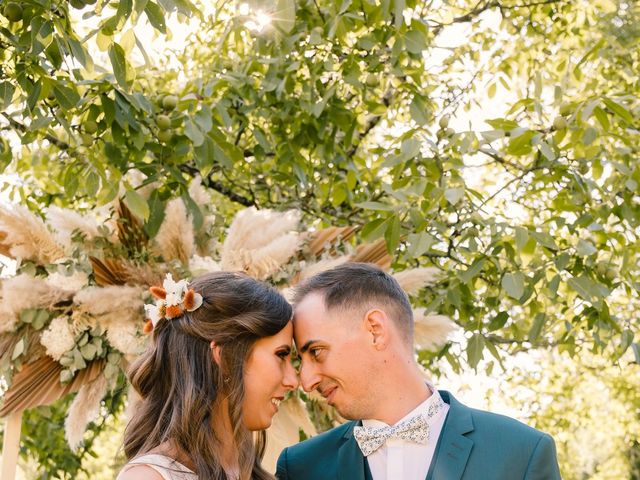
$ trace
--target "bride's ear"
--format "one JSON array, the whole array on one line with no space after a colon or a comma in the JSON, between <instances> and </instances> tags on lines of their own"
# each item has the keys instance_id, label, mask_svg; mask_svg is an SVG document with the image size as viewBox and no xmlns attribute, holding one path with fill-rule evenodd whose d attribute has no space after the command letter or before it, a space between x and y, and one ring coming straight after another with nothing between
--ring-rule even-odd
<instances>
[{"instance_id":1,"label":"bride's ear","mask_svg":"<svg viewBox=\"0 0 640 480\"><path fill-rule=\"evenodd\" d=\"M210 346L211 351L212 353L212 357L214 361L220 368L221 364L221 347L215 341L211 341Z\"/></svg>"}]
</instances>

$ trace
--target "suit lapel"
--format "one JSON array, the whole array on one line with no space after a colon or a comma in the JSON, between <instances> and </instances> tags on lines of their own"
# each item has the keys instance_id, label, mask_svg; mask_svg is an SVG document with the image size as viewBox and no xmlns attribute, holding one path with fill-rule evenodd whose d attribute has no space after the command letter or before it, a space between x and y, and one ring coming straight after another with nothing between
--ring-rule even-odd
<instances>
[{"instance_id":1,"label":"suit lapel","mask_svg":"<svg viewBox=\"0 0 640 480\"><path fill-rule=\"evenodd\" d=\"M426 478L454 480L459 480L464 472L474 441L463 435L474 430L470 409L461 404L448 392L440 391L442 398L450 406L439 440L439 444L431 475Z\"/></svg>"},{"instance_id":2,"label":"suit lapel","mask_svg":"<svg viewBox=\"0 0 640 480\"><path fill-rule=\"evenodd\" d=\"M353 435L353 428L358 424L353 421L351 425L347 430L343 436L343 443L338 450L337 458L338 462L337 469L337 478L340 480L365 480L364 471L364 457Z\"/></svg>"}]
</instances>

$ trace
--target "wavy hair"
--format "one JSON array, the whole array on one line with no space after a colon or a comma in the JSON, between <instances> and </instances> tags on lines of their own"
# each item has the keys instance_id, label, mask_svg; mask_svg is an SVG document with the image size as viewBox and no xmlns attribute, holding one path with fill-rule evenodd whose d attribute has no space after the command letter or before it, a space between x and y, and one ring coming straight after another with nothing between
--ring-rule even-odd
<instances>
[{"instance_id":1,"label":"wavy hair","mask_svg":"<svg viewBox=\"0 0 640 480\"><path fill-rule=\"evenodd\" d=\"M260 464L265 446L265 431L258 432L256 436L245 427L242 420L242 407L244 396L244 366L254 344L258 339L274 335L283 329L292 318L292 307L276 290L241 273L217 272L198 277L189 286L203 296L203 305L198 309L171 320L161 320L154 329L148 350L128 369L129 380L141 397L137 410L125 429L124 450L128 459L147 453L164 442L171 441L182 451L189 455L199 479L223 480L227 478L221 464L222 436L213 427L214 412L220 411L219 402L224 398L228 398L228 412L232 427L235 446L239 454L240 479L274 479ZM220 366L213 359L210 344L214 340L220 347Z\"/></svg>"}]
</instances>

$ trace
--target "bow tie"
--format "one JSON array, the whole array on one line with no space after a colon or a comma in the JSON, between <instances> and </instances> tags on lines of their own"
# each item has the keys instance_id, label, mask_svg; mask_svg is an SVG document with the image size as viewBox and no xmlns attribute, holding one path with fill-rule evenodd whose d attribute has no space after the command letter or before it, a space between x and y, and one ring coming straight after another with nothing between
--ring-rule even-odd
<instances>
[{"instance_id":1,"label":"bow tie","mask_svg":"<svg viewBox=\"0 0 640 480\"><path fill-rule=\"evenodd\" d=\"M377 428L373 427L361 426L354 427L354 436L364 456L368 456L374 452L384 444L386 440L393 437L424 444L428 443L429 433L429 426L426 418L422 415L418 415L392 426L388 426Z\"/></svg>"}]
</instances>

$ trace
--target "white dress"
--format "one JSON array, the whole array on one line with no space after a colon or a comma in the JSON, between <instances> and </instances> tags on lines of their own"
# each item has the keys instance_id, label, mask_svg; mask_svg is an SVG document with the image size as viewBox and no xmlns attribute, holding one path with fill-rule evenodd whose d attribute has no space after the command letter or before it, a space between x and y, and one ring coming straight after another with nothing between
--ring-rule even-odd
<instances>
[{"instance_id":1,"label":"white dress","mask_svg":"<svg viewBox=\"0 0 640 480\"><path fill-rule=\"evenodd\" d=\"M147 454L134 458L124 466L120 473L121 474L131 468L138 465L144 465L150 467L161 475L164 480L197 480L198 478L194 472L172 458L159 454ZM119 475L116 480L120 479Z\"/></svg>"}]
</instances>

